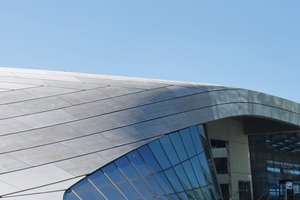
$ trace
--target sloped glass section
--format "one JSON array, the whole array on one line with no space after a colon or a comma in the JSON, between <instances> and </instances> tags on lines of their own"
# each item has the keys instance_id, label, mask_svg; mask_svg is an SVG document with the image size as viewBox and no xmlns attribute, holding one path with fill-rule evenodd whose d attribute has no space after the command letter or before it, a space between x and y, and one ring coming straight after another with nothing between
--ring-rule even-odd
<instances>
[{"instance_id":1,"label":"sloped glass section","mask_svg":"<svg viewBox=\"0 0 300 200\"><path fill-rule=\"evenodd\" d=\"M206 200L217 200L222 199L216 177L208 142L203 127L200 125L190 127L164 136L141 147L121 157L89 175L66 191L64 195L64 200L88 200L99 199L120 200L124 199L133 200L137 199L154 200L197 200L201 199Z\"/></svg>"}]
</instances>

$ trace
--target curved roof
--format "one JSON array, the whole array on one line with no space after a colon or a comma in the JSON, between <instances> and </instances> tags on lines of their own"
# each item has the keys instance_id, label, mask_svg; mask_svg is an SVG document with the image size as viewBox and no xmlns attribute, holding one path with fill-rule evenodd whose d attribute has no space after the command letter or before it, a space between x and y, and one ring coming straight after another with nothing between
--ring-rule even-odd
<instances>
[{"instance_id":1,"label":"curved roof","mask_svg":"<svg viewBox=\"0 0 300 200\"><path fill-rule=\"evenodd\" d=\"M18 69L0 68L0 196L15 200L54 199L61 199L65 190L86 175L128 152L165 134L194 125L229 117L246 116L261 117L299 126L300 105L287 100L262 93L242 89L203 84L120 77L74 73Z\"/></svg>"}]
</instances>

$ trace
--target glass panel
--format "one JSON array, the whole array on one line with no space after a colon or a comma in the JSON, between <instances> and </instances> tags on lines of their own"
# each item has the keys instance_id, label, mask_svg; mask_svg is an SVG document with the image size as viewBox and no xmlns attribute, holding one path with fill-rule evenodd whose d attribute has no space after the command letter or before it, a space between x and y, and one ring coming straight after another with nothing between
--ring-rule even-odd
<instances>
[{"instance_id":1,"label":"glass panel","mask_svg":"<svg viewBox=\"0 0 300 200\"><path fill-rule=\"evenodd\" d=\"M93 186L87 179L83 179L82 181L77 184L73 187L74 192L81 198L84 199L100 199L98 200L104 199L103 197Z\"/></svg>"},{"instance_id":2,"label":"glass panel","mask_svg":"<svg viewBox=\"0 0 300 200\"><path fill-rule=\"evenodd\" d=\"M187 161L182 164L187 175L189 180L190 181L193 188L195 188L199 187L199 184L195 175L195 173L190 162L191 161Z\"/></svg>"},{"instance_id":3,"label":"glass panel","mask_svg":"<svg viewBox=\"0 0 300 200\"><path fill-rule=\"evenodd\" d=\"M108 185L112 184L111 183L106 177L103 173L103 172L99 170L99 171L96 172L92 174L88 177L89 180L93 182L96 186Z\"/></svg>"},{"instance_id":4,"label":"glass panel","mask_svg":"<svg viewBox=\"0 0 300 200\"><path fill-rule=\"evenodd\" d=\"M195 156L196 154L196 150L195 150L193 142L191 136L190 131L187 129L183 129L185 130L181 130L180 133L182 140L188 153L188 156L191 157Z\"/></svg>"},{"instance_id":5,"label":"glass panel","mask_svg":"<svg viewBox=\"0 0 300 200\"><path fill-rule=\"evenodd\" d=\"M188 157L184 146L180 136L178 132L176 133L170 135L170 136L172 143L173 143L178 156L179 156L180 161L184 161L188 159Z\"/></svg>"},{"instance_id":6,"label":"glass panel","mask_svg":"<svg viewBox=\"0 0 300 200\"><path fill-rule=\"evenodd\" d=\"M203 138L207 139L205 131L203 125L199 125L197 126L198 132ZM192 128L194 127L189 127Z\"/></svg>"},{"instance_id":7,"label":"glass panel","mask_svg":"<svg viewBox=\"0 0 300 200\"><path fill-rule=\"evenodd\" d=\"M125 199L123 195L119 192L121 191L118 191L116 187L112 185L107 185L99 187L100 191L109 199Z\"/></svg>"},{"instance_id":8,"label":"glass panel","mask_svg":"<svg viewBox=\"0 0 300 200\"><path fill-rule=\"evenodd\" d=\"M99 170L95 173L91 174L88 178L108 199L124 199L124 198L116 188L112 184L109 180L103 173L103 172Z\"/></svg>"},{"instance_id":9,"label":"glass panel","mask_svg":"<svg viewBox=\"0 0 300 200\"><path fill-rule=\"evenodd\" d=\"M289 181L293 180L293 193L294 199L299 199L299 190L297 185L300 184L300 180L299 176L300 172L300 136L299 132L290 133L267 134L251 135L248 136L249 140L250 157L251 165L252 176L253 194L254 198L259 198L259 194L265 193L271 196L271 198L278 199L283 199L285 195L285 181L289 180Z\"/></svg>"},{"instance_id":10,"label":"glass panel","mask_svg":"<svg viewBox=\"0 0 300 200\"><path fill-rule=\"evenodd\" d=\"M206 159L206 155L203 153L201 153L198 157L200 161L203 172L206 179L211 185L212 183L211 172L211 170L213 169L209 168L208 160Z\"/></svg>"},{"instance_id":11,"label":"glass panel","mask_svg":"<svg viewBox=\"0 0 300 200\"><path fill-rule=\"evenodd\" d=\"M196 196L194 192L190 190L191 191L187 191L186 194L188 196L188 200L194 200L195 199L196 200L197 199Z\"/></svg>"},{"instance_id":12,"label":"glass panel","mask_svg":"<svg viewBox=\"0 0 300 200\"><path fill-rule=\"evenodd\" d=\"M169 198L165 195L161 196L157 196L157 199L160 200L170 200L170 198Z\"/></svg>"},{"instance_id":13,"label":"glass panel","mask_svg":"<svg viewBox=\"0 0 300 200\"><path fill-rule=\"evenodd\" d=\"M159 163L162 168L165 169L171 167L171 165L165 153L158 140L155 141L150 143L149 146Z\"/></svg>"},{"instance_id":14,"label":"glass panel","mask_svg":"<svg viewBox=\"0 0 300 200\"><path fill-rule=\"evenodd\" d=\"M191 190L192 188L189 181L183 168L181 165L176 165L178 166L174 166L176 167L174 168L178 178L179 178L179 180L185 191L186 190Z\"/></svg>"},{"instance_id":15,"label":"glass panel","mask_svg":"<svg viewBox=\"0 0 300 200\"><path fill-rule=\"evenodd\" d=\"M145 177L145 180L149 187L156 196L159 195L165 194L164 193L164 192L160 186L156 179L153 175L152 175Z\"/></svg>"},{"instance_id":16,"label":"glass panel","mask_svg":"<svg viewBox=\"0 0 300 200\"><path fill-rule=\"evenodd\" d=\"M191 198L188 198L187 194L182 192L183 193L177 193L177 194L179 198L180 199L184 200L188 200Z\"/></svg>"},{"instance_id":17,"label":"glass panel","mask_svg":"<svg viewBox=\"0 0 300 200\"><path fill-rule=\"evenodd\" d=\"M200 136L198 132L197 133L197 129L194 125L194 127L191 127L190 130L192 138L193 141L196 149L197 153L201 153L203 150L203 144L201 142Z\"/></svg>"},{"instance_id":18,"label":"glass panel","mask_svg":"<svg viewBox=\"0 0 300 200\"><path fill-rule=\"evenodd\" d=\"M69 190L65 192L64 197L65 200L81 200L70 190Z\"/></svg>"},{"instance_id":19,"label":"glass panel","mask_svg":"<svg viewBox=\"0 0 300 200\"><path fill-rule=\"evenodd\" d=\"M169 137L167 136L164 137L160 139L159 139L161 144L167 155L172 165L175 165L179 163L179 160L174 148L171 142Z\"/></svg>"},{"instance_id":20,"label":"glass panel","mask_svg":"<svg viewBox=\"0 0 300 200\"><path fill-rule=\"evenodd\" d=\"M172 194L168 196L169 198L169 200L179 200L179 196L178 198L177 194Z\"/></svg>"},{"instance_id":21,"label":"glass panel","mask_svg":"<svg viewBox=\"0 0 300 200\"><path fill-rule=\"evenodd\" d=\"M170 183L168 179L163 172L161 172L155 175L159 183L162 187L166 194L170 194L175 192Z\"/></svg>"},{"instance_id":22,"label":"glass panel","mask_svg":"<svg viewBox=\"0 0 300 200\"><path fill-rule=\"evenodd\" d=\"M197 199L205 199L202 193L202 190L199 188L198 188L193 192L195 192L196 198Z\"/></svg>"},{"instance_id":23,"label":"glass panel","mask_svg":"<svg viewBox=\"0 0 300 200\"><path fill-rule=\"evenodd\" d=\"M126 197L128 199L141 199L141 197L129 182L123 182L125 183L121 183L117 184L117 186Z\"/></svg>"},{"instance_id":24,"label":"glass panel","mask_svg":"<svg viewBox=\"0 0 300 200\"><path fill-rule=\"evenodd\" d=\"M121 182L125 182L126 180L122 173L119 170L113 163L103 168L102 171L116 184Z\"/></svg>"},{"instance_id":25,"label":"glass panel","mask_svg":"<svg viewBox=\"0 0 300 200\"><path fill-rule=\"evenodd\" d=\"M161 169L156 159L153 154L149 148L149 146L147 145L144 146L138 149L139 152L143 158L146 163L153 173L155 173L159 171L161 171Z\"/></svg>"},{"instance_id":26,"label":"glass panel","mask_svg":"<svg viewBox=\"0 0 300 200\"><path fill-rule=\"evenodd\" d=\"M127 178L128 179L130 180L135 179L139 177L138 173L136 171L129 161L125 155L124 157L122 157L115 162L118 168L124 173Z\"/></svg>"},{"instance_id":27,"label":"glass panel","mask_svg":"<svg viewBox=\"0 0 300 200\"><path fill-rule=\"evenodd\" d=\"M182 192L183 190L183 188L180 182L179 181L177 176L173 169L169 169L165 171L165 173L167 177L174 189L176 193L178 192Z\"/></svg>"},{"instance_id":28,"label":"glass panel","mask_svg":"<svg viewBox=\"0 0 300 200\"><path fill-rule=\"evenodd\" d=\"M195 157L191 159L191 163L195 172L197 178L199 183L200 183L200 186L206 186L207 184L202 170L198 159L199 158Z\"/></svg>"},{"instance_id":29,"label":"glass panel","mask_svg":"<svg viewBox=\"0 0 300 200\"><path fill-rule=\"evenodd\" d=\"M212 188L212 186L210 186L209 188L208 186L208 190L210 194L210 196L211 198L217 200L217 198L215 192Z\"/></svg>"},{"instance_id":30,"label":"glass panel","mask_svg":"<svg viewBox=\"0 0 300 200\"><path fill-rule=\"evenodd\" d=\"M157 200L157 198L155 197L148 197L150 198L146 198L146 200Z\"/></svg>"},{"instance_id":31,"label":"glass panel","mask_svg":"<svg viewBox=\"0 0 300 200\"><path fill-rule=\"evenodd\" d=\"M140 179L132 181L132 183L142 196L143 198L147 198L154 197L154 195L150 190L146 184L145 184L143 180Z\"/></svg>"},{"instance_id":32,"label":"glass panel","mask_svg":"<svg viewBox=\"0 0 300 200\"><path fill-rule=\"evenodd\" d=\"M204 197L204 199L211 200L212 198L209 192L208 187L204 187L203 189L202 187L202 193Z\"/></svg>"},{"instance_id":33,"label":"glass panel","mask_svg":"<svg viewBox=\"0 0 300 200\"><path fill-rule=\"evenodd\" d=\"M150 173L149 169L147 167L144 162L139 153L135 150L136 151L131 152L128 154L127 155L128 158L140 175L144 177L145 176L149 175Z\"/></svg>"}]
</instances>

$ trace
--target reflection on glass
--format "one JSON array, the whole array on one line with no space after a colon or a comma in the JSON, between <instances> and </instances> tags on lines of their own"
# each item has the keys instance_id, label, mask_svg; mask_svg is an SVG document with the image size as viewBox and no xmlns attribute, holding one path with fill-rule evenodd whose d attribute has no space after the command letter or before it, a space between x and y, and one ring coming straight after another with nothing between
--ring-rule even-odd
<instances>
[{"instance_id":1,"label":"reflection on glass","mask_svg":"<svg viewBox=\"0 0 300 200\"><path fill-rule=\"evenodd\" d=\"M300 158L299 154L300 150L300 133L294 132L296 133L263 134L255 135L249 135L249 144L251 165L253 186L253 190L254 198L258 197L260 194L264 193L269 195L273 198L279 199L279 196L284 196L284 194L279 194L284 190L280 190L280 181L285 180L291 180L294 182L293 187L293 193L294 199L300 199L299 187L300 183Z\"/></svg>"},{"instance_id":2,"label":"reflection on glass","mask_svg":"<svg viewBox=\"0 0 300 200\"><path fill-rule=\"evenodd\" d=\"M95 189L87 179L83 179L85 180L80 182L76 185L75 185L73 189L76 190L77 194L85 199L100 199L98 200L104 199L102 195L96 190Z\"/></svg>"},{"instance_id":3,"label":"reflection on glass","mask_svg":"<svg viewBox=\"0 0 300 200\"><path fill-rule=\"evenodd\" d=\"M218 200L221 196L212 165L212 157L209 150L206 136L202 126L193 126L167 135L149 143L121 157L93 173L70 188L64 195L65 200L121 199L146 199L177 200L201 199Z\"/></svg>"},{"instance_id":4,"label":"reflection on glass","mask_svg":"<svg viewBox=\"0 0 300 200\"><path fill-rule=\"evenodd\" d=\"M189 157L192 157L196 155L195 147L194 146L191 136L189 129L185 129L180 131L180 134L182 138L182 140L185 146L188 153Z\"/></svg>"},{"instance_id":5,"label":"reflection on glass","mask_svg":"<svg viewBox=\"0 0 300 200\"><path fill-rule=\"evenodd\" d=\"M142 177L146 176L150 174L150 172L148 168L145 164L139 153L135 150L136 151L133 151L127 154L127 156L130 161L134 167Z\"/></svg>"},{"instance_id":6,"label":"reflection on glass","mask_svg":"<svg viewBox=\"0 0 300 200\"><path fill-rule=\"evenodd\" d=\"M162 138L161 137L160 142L161 144L166 153L168 158L170 161L172 166L173 166L179 163L179 160L174 148L169 137L167 136L166 136Z\"/></svg>"},{"instance_id":7,"label":"reflection on glass","mask_svg":"<svg viewBox=\"0 0 300 200\"><path fill-rule=\"evenodd\" d=\"M155 195L156 196L163 195L164 193L164 192L161 187L159 183L157 181L154 175L151 175L147 177L146 176L145 180L149 187Z\"/></svg>"},{"instance_id":8,"label":"reflection on glass","mask_svg":"<svg viewBox=\"0 0 300 200\"><path fill-rule=\"evenodd\" d=\"M124 157L122 157L115 161L115 163L117 166L122 172L126 177L128 180L132 180L138 178L139 176L137 172L129 161L125 155Z\"/></svg>"},{"instance_id":9,"label":"reflection on glass","mask_svg":"<svg viewBox=\"0 0 300 200\"><path fill-rule=\"evenodd\" d=\"M155 172L161 171L161 169L156 159L150 149L148 145L145 145L138 149L139 152L150 169L152 173L157 173Z\"/></svg>"},{"instance_id":10,"label":"reflection on glass","mask_svg":"<svg viewBox=\"0 0 300 200\"><path fill-rule=\"evenodd\" d=\"M177 132L173 134L172 135L171 140L174 145L176 152L181 162L182 161L187 160L188 158L187 153L184 146L180 136L178 132Z\"/></svg>"}]
</instances>

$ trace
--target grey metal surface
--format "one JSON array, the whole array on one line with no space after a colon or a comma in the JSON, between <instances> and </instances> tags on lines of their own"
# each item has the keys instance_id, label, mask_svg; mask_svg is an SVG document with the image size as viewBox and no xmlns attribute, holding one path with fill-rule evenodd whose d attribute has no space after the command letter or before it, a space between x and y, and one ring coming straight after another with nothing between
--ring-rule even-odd
<instances>
[{"instance_id":1,"label":"grey metal surface","mask_svg":"<svg viewBox=\"0 0 300 200\"><path fill-rule=\"evenodd\" d=\"M283 122L297 126L300 126L300 105L291 101L258 92L234 88L204 84L122 77L88 74L20 69L0 68L0 196L15 200L32 200L41 199L50 200L61 199L64 191L81 178L130 151L165 134L194 125L204 123L223 118L239 116L255 116Z\"/></svg>"}]
</instances>

